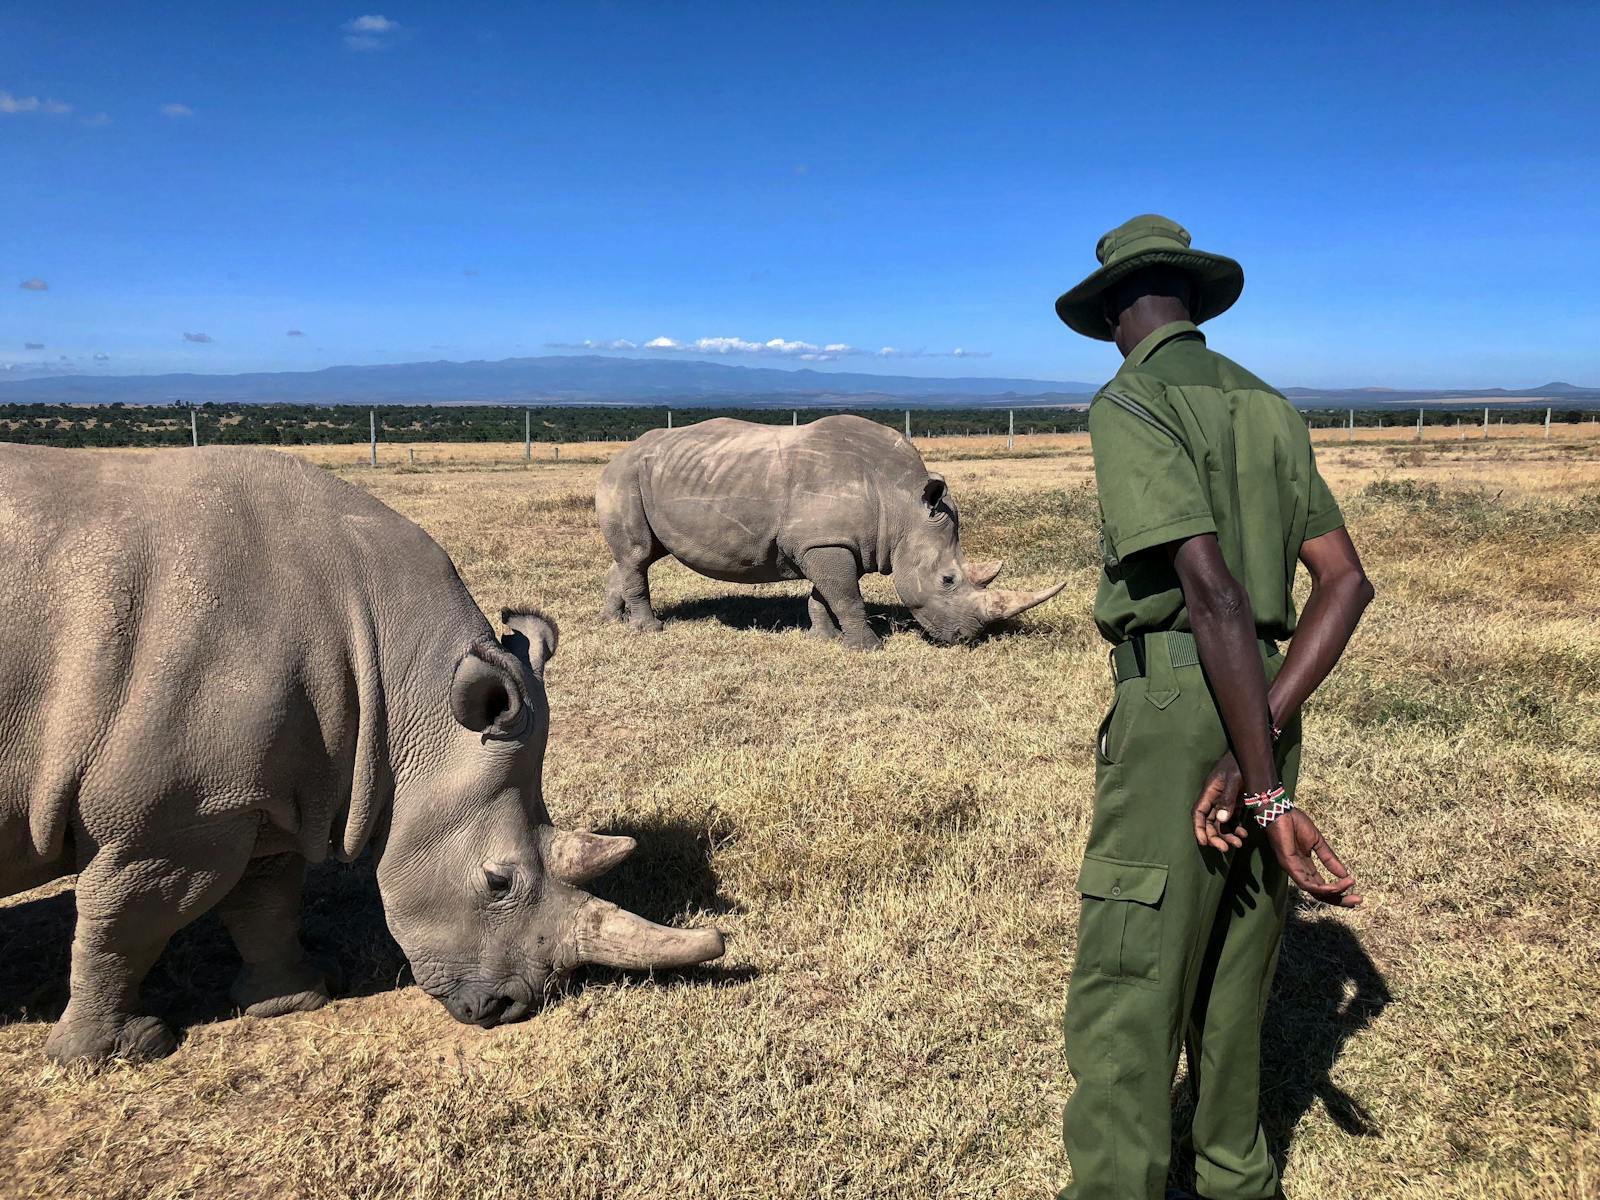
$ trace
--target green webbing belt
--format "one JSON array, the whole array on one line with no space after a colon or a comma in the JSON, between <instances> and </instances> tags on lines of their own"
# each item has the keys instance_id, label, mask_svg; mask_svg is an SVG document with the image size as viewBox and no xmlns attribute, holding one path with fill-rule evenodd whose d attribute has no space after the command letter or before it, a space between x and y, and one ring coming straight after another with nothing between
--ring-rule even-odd
<instances>
[{"instance_id":1,"label":"green webbing belt","mask_svg":"<svg viewBox=\"0 0 1600 1200\"><path fill-rule=\"evenodd\" d=\"M1200 661L1196 642L1191 632L1169 631L1139 635L1146 644L1145 653L1149 657L1150 644L1158 640L1164 642L1171 667L1175 669L1198 665ZM1140 652L1134 639L1118 645L1111 651L1111 661L1115 681L1119 683L1127 679L1141 677L1146 673L1140 662ZM1261 639L1269 655L1278 652L1275 643Z\"/></svg>"}]
</instances>

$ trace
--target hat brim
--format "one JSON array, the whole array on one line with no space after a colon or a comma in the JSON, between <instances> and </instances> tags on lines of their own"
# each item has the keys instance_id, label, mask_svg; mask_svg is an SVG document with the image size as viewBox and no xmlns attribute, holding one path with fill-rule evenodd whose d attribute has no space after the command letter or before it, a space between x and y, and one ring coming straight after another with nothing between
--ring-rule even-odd
<instances>
[{"instance_id":1,"label":"hat brim","mask_svg":"<svg viewBox=\"0 0 1600 1200\"><path fill-rule=\"evenodd\" d=\"M1060 320L1076 332L1096 340L1111 341L1114 336L1106 321L1103 306L1104 293L1133 272L1151 266L1166 266L1185 271L1196 283L1193 318L1197 325L1224 312L1236 302L1242 292L1244 281L1243 267L1231 258L1195 250L1161 249L1140 252L1100 268L1057 299L1055 307Z\"/></svg>"}]
</instances>

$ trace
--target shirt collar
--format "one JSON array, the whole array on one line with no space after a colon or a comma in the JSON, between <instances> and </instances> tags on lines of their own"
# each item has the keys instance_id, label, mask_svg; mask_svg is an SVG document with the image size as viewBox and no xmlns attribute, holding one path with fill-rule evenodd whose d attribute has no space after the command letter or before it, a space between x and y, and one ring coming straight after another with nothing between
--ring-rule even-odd
<instances>
[{"instance_id":1,"label":"shirt collar","mask_svg":"<svg viewBox=\"0 0 1600 1200\"><path fill-rule=\"evenodd\" d=\"M1174 341L1190 337L1198 338L1204 343L1204 336L1192 321L1175 321L1159 327L1134 347L1125 360L1124 367L1137 367L1142 365L1168 344Z\"/></svg>"}]
</instances>

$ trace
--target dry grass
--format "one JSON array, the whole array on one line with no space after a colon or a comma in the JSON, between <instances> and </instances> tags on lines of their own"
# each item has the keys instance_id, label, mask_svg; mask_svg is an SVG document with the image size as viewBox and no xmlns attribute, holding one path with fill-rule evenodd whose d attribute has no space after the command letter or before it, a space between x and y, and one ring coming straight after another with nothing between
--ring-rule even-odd
<instances>
[{"instance_id":1,"label":"dry grass","mask_svg":"<svg viewBox=\"0 0 1600 1200\"><path fill-rule=\"evenodd\" d=\"M907 630L867 657L806 639L800 587L729 588L663 563L654 580L668 632L648 638L597 625L605 556L587 505L597 465L345 471L431 531L453 556L485 609L532 599L564 620L562 650L549 672L556 719L546 785L559 820L639 833L640 860L618 872L607 893L659 918L713 919L733 936L724 965L663 980L593 975L533 1021L485 1033L460 1026L406 982L362 869L320 872L312 890L311 937L344 956L356 994L317 1013L264 1021L236 1018L220 1000L232 954L209 920L178 940L151 981L153 1002L188 1025L181 1052L154 1066L61 1069L40 1057L48 1022L62 1005L70 897L61 886L12 900L0 916L1 1194L21 1196L992 1196L1041 1197L1065 1178L1057 1127L1067 1085L1057 1027L1078 908L1072 884L1088 821L1091 734L1108 693L1103 654L1086 612L1096 569L1089 464L1080 440L1022 459L966 439L924 447L958 489L973 557L1010 556L1018 585L1068 577L1069 592L1007 634L970 649L938 649ZM1296 912L1269 1021L1266 1111L1291 1194L1369 1197L1582 1197L1600 1187L1600 1018L1594 1013L1600 957L1600 440L1523 440L1493 447L1379 442L1321 449L1380 592L1349 659L1310 713L1304 795L1363 879L1369 907L1352 915ZM887 584L873 582L878 620L904 624Z\"/></svg>"}]
</instances>

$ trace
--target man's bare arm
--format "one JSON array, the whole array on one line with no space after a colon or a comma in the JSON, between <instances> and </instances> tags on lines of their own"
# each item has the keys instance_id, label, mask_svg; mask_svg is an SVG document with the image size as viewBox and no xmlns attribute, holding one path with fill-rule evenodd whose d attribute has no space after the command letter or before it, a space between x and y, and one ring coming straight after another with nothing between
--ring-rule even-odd
<instances>
[{"instance_id":1,"label":"man's bare arm","mask_svg":"<svg viewBox=\"0 0 1600 1200\"><path fill-rule=\"evenodd\" d=\"M1281 670L1269 690L1269 704L1275 725L1280 729L1298 714L1302 706L1337 664L1375 591L1363 570L1356 549L1343 526L1302 544L1299 558L1311 575L1312 589Z\"/></svg>"},{"instance_id":2,"label":"man's bare arm","mask_svg":"<svg viewBox=\"0 0 1600 1200\"><path fill-rule=\"evenodd\" d=\"M1167 547L1180 581L1202 666L1217 702L1245 789L1257 794L1280 783L1273 754L1266 678L1249 597L1225 565L1215 536L1207 533ZM1363 898L1354 891L1355 881L1307 814L1294 810L1271 823L1264 832L1274 856L1298 887L1317 900L1343 907L1359 906ZM1242 845L1244 837L1235 831L1213 840L1207 833L1200 809L1214 790L1209 780L1195 811L1197 840L1224 850ZM1314 675L1319 658L1314 648L1302 654L1306 664L1299 677L1313 687L1322 677ZM1324 676L1349 636L1348 630L1333 648ZM1297 706L1305 699L1285 690L1283 697ZM1332 612L1344 611L1335 603L1323 621L1332 622ZM1215 820L1226 820L1218 807ZM1323 877L1322 869L1334 876L1331 881ZM1330 636L1323 649L1334 644Z\"/></svg>"},{"instance_id":3,"label":"man's bare arm","mask_svg":"<svg viewBox=\"0 0 1600 1200\"><path fill-rule=\"evenodd\" d=\"M1204 534L1169 544L1167 548L1181 585L1199 656L1243 776L1244 785L1252 792L1267 791L1279 782L1272 751L1268 690L1249 595L1228 569L1215 534Z\"/></svg>"}]
</instances>

